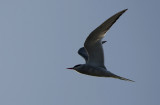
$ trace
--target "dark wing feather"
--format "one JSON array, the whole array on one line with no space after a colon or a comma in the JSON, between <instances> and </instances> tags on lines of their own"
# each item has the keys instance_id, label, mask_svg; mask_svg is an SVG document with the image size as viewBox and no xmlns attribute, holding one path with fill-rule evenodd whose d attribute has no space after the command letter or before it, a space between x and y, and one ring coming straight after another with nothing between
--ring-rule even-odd
<instances>
[{"instance_id":1,"label":"dark wing feather","mask_svg":"<svg viewBox=\"0 0 160 105\"><path fill-rule=\"evenodd\" d=\"M78 54L84 58L87 63L88 57L88 55L86 49L83 47L82 47L78 50ZM102 41L102 45L103 44L107 41Z\"/></svg>"}]
</instances>

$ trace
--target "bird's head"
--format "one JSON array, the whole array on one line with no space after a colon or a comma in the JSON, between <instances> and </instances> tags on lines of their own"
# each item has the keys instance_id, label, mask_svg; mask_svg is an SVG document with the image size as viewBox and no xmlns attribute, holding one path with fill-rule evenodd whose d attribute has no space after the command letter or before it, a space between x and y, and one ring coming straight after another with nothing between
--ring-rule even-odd
<instances>
[{"instance_id":1,"label":"bird's head","mask_svg":"<svg viewBox=\"0 0 160 105\"><path fill-rule=\"evenodd\" d=\"M75 70L79 70L80 69L82 64L77 64L79 65L75 65L75 66L71 68L66 68L68 69Z\"/></svg>"}]
</instances>

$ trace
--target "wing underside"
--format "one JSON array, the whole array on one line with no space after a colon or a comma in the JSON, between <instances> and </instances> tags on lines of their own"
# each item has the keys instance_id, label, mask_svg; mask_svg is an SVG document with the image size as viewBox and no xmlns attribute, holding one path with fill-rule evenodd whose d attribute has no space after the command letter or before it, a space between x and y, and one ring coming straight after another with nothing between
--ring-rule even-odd
<instances>
[{"instance_id":1,"label":"wing underside","mask_svg":"<svg viewBox=\"0 0 160 105\"><path fill-rule=\"evenodd\" d=\"M102 38L106 35L105 34L116 21L127 9L126 9L124 10L123 10L117 13L108 19L93 31L90 34L87 38L84 44L84 46L87 52L88 56L87 64L97 66L104 67L105 69L104 62L104 55L102 45L102 41L101 43Z\"/></svg>"}]
</instances>

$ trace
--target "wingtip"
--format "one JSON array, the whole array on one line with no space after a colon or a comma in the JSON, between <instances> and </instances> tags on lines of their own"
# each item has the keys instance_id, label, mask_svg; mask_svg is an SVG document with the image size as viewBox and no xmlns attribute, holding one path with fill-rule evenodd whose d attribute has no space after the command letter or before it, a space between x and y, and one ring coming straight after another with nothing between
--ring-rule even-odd
<instances>
[{"instance_id":1,"label":"wingtip","mask_svg":"<svg viewBox=\"0 0 160 105\"><path fill-rule=\"evenodd\" d=\"M128 10L128 8L121 11L123 13Z\"/></svg>"},{"instance_id":2,"label":"wingtip","mask_svg":"<svg viewBox=\"0 0 160 105\"><path fill-rule=\"evenodd\" d=\"M134 82L136 81L134 81L129 79L126 81Z\"/></svg>"},{"instance_id":3,"label":"wingtip","mask_svg":"<svg viewBox=\"0 0 160 105\"><path fill-rule=\"evenodd\" d=\"M102 44L106 43L108 41L102 41Z\"/></svg>"},{"instance_id":4,"label":"wingtip","mask_svg":"<svg viewBox=\"0 0 160 105\"><path fill-rule=\"evenodd\" d=\"M123 10L127 11L129 9L127 8Z\"/></svg>"}]
</instances>

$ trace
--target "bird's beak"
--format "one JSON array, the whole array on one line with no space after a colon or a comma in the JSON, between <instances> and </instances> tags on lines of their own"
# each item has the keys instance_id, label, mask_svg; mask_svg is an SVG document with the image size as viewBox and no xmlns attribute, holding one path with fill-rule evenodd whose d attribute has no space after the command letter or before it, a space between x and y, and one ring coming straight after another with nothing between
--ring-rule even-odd
<instances>
[{"instance_id":1,"label":"bird's beak","mask_svg":"<svg viewBox=\"0 0 160 105\"><path fill-rule=\"evenodd\" d=\"M66 68L69 69L74 69L72 68Z\"/></svg>"}]
</instances>

